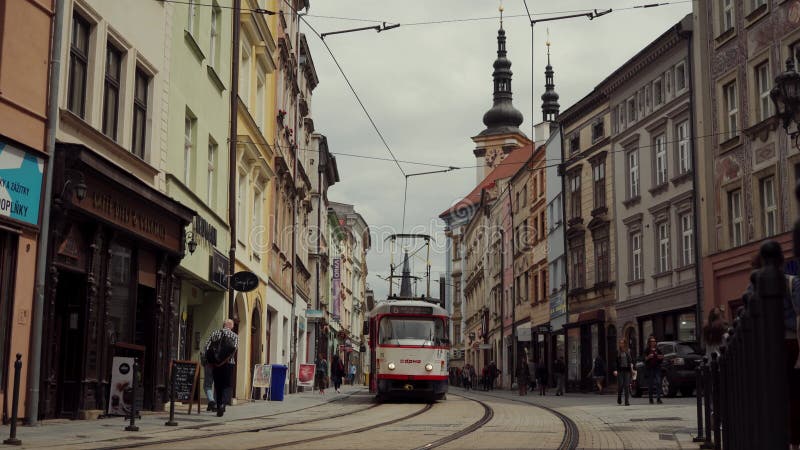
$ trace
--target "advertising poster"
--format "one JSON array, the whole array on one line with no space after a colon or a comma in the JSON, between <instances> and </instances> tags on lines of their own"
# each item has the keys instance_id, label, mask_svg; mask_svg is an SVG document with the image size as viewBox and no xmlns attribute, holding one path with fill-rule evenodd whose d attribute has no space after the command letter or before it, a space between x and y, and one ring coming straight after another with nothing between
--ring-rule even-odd
<instances>
[{"instance_id":1,"label":"advertising poster","mask_svg":"<svg viewBox=\"0 0 800 450\"><path fill-rule=\"evenodd\" d=\"M108 415L114 415L125 416L130 413L133 399L133 372L134 358L130 357L113 357L112 372L108 406Z\"/></svg>"},{"instance_id":2,"label":"advertising poster","mask_svg":"<svg viewBox=\"0 0 800 450\"><path fill-rule=\"evenodd\" d=\"M333 316L336 321L340 316L341 300L340 296L341 280L341 258L334 258L332 262L332 286L333 308Z\"/></svg>"},{"instance_id":3,"label":"advertising poster","mask_svg":"<svg viewBox=\"0 0 800 450\"><path fill-rule=\"evenodd\" d=\"M303 364L299 364L298 379L298 386L313 387L315 371L315 364Z\"/></svg>"},{"instance_id":4,"label":"advertising poster","mask_svg":"<svg viewBox=\"0 0 800 450\"><path fill-rule=\"evenodd\" d=\"M0 142L0 215L34 225L38 224L44 165L44 160L4 142Z\"/></svg>"},{"instance_id":5,"label":"advertising poster","mask_svg":"<svg viewBox=\"0 0 800 450\"><path fill-rule=\"evenodd\" d=\"M270 386L271 378L271 364L256 364L254 368L252 380L253 380L252 385L253 388L267 388Z\"/></svg>"}]
</instances>

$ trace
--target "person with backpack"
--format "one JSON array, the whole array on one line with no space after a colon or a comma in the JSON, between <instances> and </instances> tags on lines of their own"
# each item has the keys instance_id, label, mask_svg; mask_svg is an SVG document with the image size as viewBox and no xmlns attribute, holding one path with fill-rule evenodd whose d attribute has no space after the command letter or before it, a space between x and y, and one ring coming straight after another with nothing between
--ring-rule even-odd
<instances>
[{"instance_id":1,"label":"person with backpack","mask_svg":"<svg viewBox=\"0 0 800 450\"><path fill-rule=\"evenodd\" d=\"M226 319L223 324L223 328L212 333L207 342L205 349L206 361L213 366L214 397L216 400L216 411L218 417L223 417L227 405L230 404L232 396L232 383L235 366L235 354L238 349L238 336L233 331L234 322L230 319Z\"/></svg>"}]
</instances>

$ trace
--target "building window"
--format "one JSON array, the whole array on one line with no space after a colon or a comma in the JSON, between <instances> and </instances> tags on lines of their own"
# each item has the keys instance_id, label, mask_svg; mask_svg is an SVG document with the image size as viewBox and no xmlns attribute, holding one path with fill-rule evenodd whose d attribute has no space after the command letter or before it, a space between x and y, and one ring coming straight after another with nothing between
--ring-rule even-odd
<instances>
[{"instance_id":1,"label":"building window","mask_svg":"<svg viewBox=\"0 0 800 450\"><path fill-rule=\"evenodd\" d=\"M211 10L210 35L209 60L211 66L215 69L219 67L219 42L220 44L219 32L221 25L221 8L215 3Z\"/></svg>"},{"instance_id":2,"label":"building window","mask_svg":"<svg viewBox=\"0 0 800 450\"><path fill-rule=\"evenodd\" d=\"M789 49L790 57L793 61L796 69L800 66L800 40L790 45Z\"/></svg>"},{"instance_id":3,"label":"building window","mask_svg":"<svg viewBox=\"0 0 800 450\"><path fill-rule=\"evenodd\" d=\"M638 280L642 279L642 236L641 232L636 232L631 235L631 280Z\"/></svg>"},{"instance_id":4,"label":"building window","mask_svg":"<svg viewBox=\"0 0 800 450\"><path fill-rule=\"evenodd\" d=\"M659 273L663 273L669 270L670 266L669 261L669 242L670 240L668 223L664 222L657 225L658 251L658 265Z\"/></svg>"},{"instance_id":5,"label":"building window","mask_svg":"<svg viewBox=\"0 0 800 450\"><path fill-rule=\"evenodd\" d=\"M750 10L753 11L766 4L766 0L751 0L751 6Z\"/></svg>"},{"instance_id":6,"label":"building window","mask_svg":"<svg viewBox=\"0 0 800 450\"><path fill-rule=\"evenodd\" d=\"M245 205L245 200L247 196L247 176L245 172L240 171L239 174L236 196L236 226L237 240L244 244L245 240L245 220L246 216ZM279 199L276 199L276 205L280 203ZM281 232L277 228L274 232Z\"/></svg>"},{"instance_id":7,"label":"building window","mask_svg":"<svg viewBox=\"0 0 800 450\"><path fill-rule=\"evenodd\" d=\"M741 200L741 189L731 191L728 195L728 200L730 224L731 242L732 246L735 247L742 245L743 241L743 220Z\"/></svg>"},{"instance_id":8,"label":"building window","mask_svg":"<svg viewBox=\"0 0 800 450\"><path fill-rule=\"evenodd\" d=\"M737 95L736 82L734 81L725 85L723 88L726 115L725 132L727 132L727 139L731 139L737 135L738 131L738 108Z\"/></svg>"},{"instance_id":9,"label":"building window","mask_svg":"<svg viewBox=\"0 0 800 450\"><path fill-rule=\"evenodd\" d=\"M628 123L631 123L637 120L637 113L635 97L633 97L627 100L627 113Z\"/></svg>"},{"instance_id":10,"label":"building window","mask_svg":"<svg viewBox=\"0 0 800 450\"><path fill-rule=\"evenodd\" d=\"M90 26L89 23L80 16L75 14L72 19L72 31L70 47L70 65L68 91L68 109L80 117L85 119L86 84L87 82L88 62L88 53Z\"/></svg>"},{"instance_id":11,"label":"building window","mask_svg":"<svg viewBox=\"0 0 800 450\"><path fill-rule=\"evenodd\" d=\"M689 138L688 129L689 125L687 120L678 124L676 131L677 131L678 145L678 168L679 174L684 174L690 171L692 167L691 143Z\"/></svg>"},{"instance_id":12,"label":"building window","mask_svg":"<svg viewBox=\"0 0 800 450\"><path fill-rule=\"evenodd\" d=\"M735 10L734 0L721 0L722 23L721 32L724 32L734 27L735 16L734 8Z\"/></svg>"},{"instance_id":13,"label":"building window","mask_svg":"<svg viewBox=\"0 0 800 450\"><path fill-rule=\"evenodd\" d=\"M645 88L645 106L647 110L651 110L651 86L648 84Z\"/></svg>"},{"instance_id":14,"label":"building window","mask_svg":"<svg viewBox=\"0 0 800 450\"><path fill-rule=\"evenodd\" d=\"M240 72L239 77L239 97L249 109L250 106L250 91L251 69L250 44L245 37L242 40Z\"/></svg>"},{"instance_id":15,"label":"building window","mask_svg":"<svg viewBox=\"0 0 800 450\"><path fill-rule=\"evenodd\" d=\"M525 207L527 204L527 186L523 186L522 193L521 197L522 207ZM535 189L535 185L534 183L534 187Z\"/></svg>"},{"instance_id":16,"label":"building window","mask_svg":"<svg viewBox=\"0 0 800 450\"><path fill-rule=\"evenodd\" d=\"M212 208L214 207L217 193L217 185L216 172L218 149L217 143L209 136L208 153L208 165L207 204Z\"/></svg>"},{"instance_id":17,"label":"building window","mask_svg":"<svg viewBox=\"0 0 800 450\"><path fill-rule=\"evenodd\" d=\"M660 106L663 102L664 97L663 84L662 79L658 77L653 83L653 106Z\"/></svg>"},{"instance_id":18,"label":"building window","mask_svg":"<svg viewBox=\"0 0 800 450\"><path fill-rule=\"evenodd\" d=\"M571 154L579 151L580 149L580 138L579 134L574 135L576 136L571 137L569 141Z\"/></svg>"},{"instance_id":19,"label":"building window","mask_svg":"<svg viewBox=\"0 0 800 450\"><path fill-rule=\"evenodd\" d=\"M693 216L690 214L681 215L682 259L682 265L687 266L694 263L693 254Z\"/></svg>"},{"instance_id":20,"label":"building window","mask_svg":"<svg viewBox=\"0 0 800 450\"><path fill-rule=\"evenodd\" d=\"M639 175L638 152L635 149L627 154L628 175L628 197L629 199L638 197L640 195L639 188Z\"/></svg>"},{"instance_id":21,"label":"building window","mask_svg":"<svg viewBox=\"0 0 800 450\"><path fill-rule=\"evenodd\" d=\"M599 121L593 125L592 128L592 141L594 142L598 140L604 136L604 123L603 121Z\"/></svg>"},{"instance_id":22,"label":"building window","mask_svg":"<svg viewBox=\"0 0 800 450\"><path fill-rule=\"evenodd\" d=\"M120 82L121 72L122 53L108 42L106 52L103 111L102 128L105 135L116 141L117 139Z\"/></svg>"},{"instance_id":23,"label":"building window","mask_svg":"<svg viewBox=\"0 0 800 450\"><path fill-rule=\"evenodd\" d=\"M759 97L757 102L758 106L758 115L759 121L765 120L772 115L771 108L772 102L770 96L771 83L768 64L767 62L755 67L755 75L757 87L757 92Z\"/></svg>"},{"instance_id":24,"label":"building window","mask_svg":"<svg viewBox=\"0 0 800 450\"><path fill-rule=\"evenodd\" d=\"M775 197L774 177L771 176L760 180L760 192L762 204L763 218L763 225L764 237L772 236L776 234L777 224L777 209Z\"/></svg>"},{"instance_id":25,"label":"building window","mask_svg":"<svg viewBox=\"0 0 800 450\"><path fill-rule=\"evenodd\" d=\"M195 134L196 119L187 112L185 119L184 150L184 157L183 178L184 184L188 187L192 187L192 163L194 156L196 144L195 141L196 132Z\"/></svg>"},{"instance_id":26,"label":"building window","mask_svg":"<svg viewBox=\"0 0 800 450\"><path fill-rule=\"evenodd\" d=\"M667 167L666 148L665 135L662 134L655 137L654 141L655 155L655 165L656 177L655 175L656 186L664 185L667 181Z\"/></svg>"},{"instance_id":27,"label":"building window","mask_svg":"<svg viewBox=\"0 0 800 450\"><path fill-rule=\"evenodd\" d=\"M198 19L197 10L198 6L196 0L188 0L187 30L190 34L194 36L197 28L197 17Z\"/></svg>"},{"instance_id":28,"label":"building window","mask_svg":"<svg viewBox=\"0 0 800 450\"><path fill-rule=\"evenodd\" d=\"M256 115L255 119L257 125L262 131L266 129L264 121L265 97L265 83L263 75L260 72L257 77L256 102L255 109Z\"/></svg>"},{"instance_id":29,"label":"building window","mask_svg":"<svg viewBox=\"0 0 800 450\"><path fill-rule=\"evenodd\" d=\"M625 105L621 104L617 106L617 113L618 127L618 131L622 131L625 127L625 111L624 106Z\"/></svg>"},{"instance_id":30,"label":"building window","mask_svg":"<svg viewBox=\"0 0 800 450\"><path fill-rule=\"evenodd\" d=\"M686 76L685 67L686 69L685 63L681 62L675 66L675 80L676 92L679 92L686 88Z\"/></svg>"},{"instance_id":31,"label":"building window","mask_svg":"<svg viewBox=\"0 0 800 450\"><path fill-rule=\"evenodd\" d=\"M593 174L594 202L594 208L597 209L602 208L606 206L605 169L605 161L601 161L592 167Z\"/></svg>"},{"instance_id":32,"label":"building window","mask_svg":"<svg viewBox=\"0 0 800 450\"><path fill-rule=\"evenodd\" d=\"M539 282L539 276L537 271L533 275L533 296L532 303L536 304L537 303L539 302L539 292L538 288Z\"/></svg>"},{"instance_id":33,"label":"building window","mask_svg":"<svg viewBox=\"0 0 800 450\"><path fill-rule=\"evenodd\" d=\"M251 213L251 221L252 225L251 232L255 241L252 246L253 256L258 260L260 260L260 254L264 249L263 242L261 242L261 238L263 235L262 224L263 216L262 212L263 200L263 191L257 188L254 190L253 201L253 207Z\"/></svg>"},{"instance_id":34,"label":"building window","mask_svg":"<svg viewBox=\"0 0 800 450\"><path fill-rule=\"evenodd\" d=\"M637 94L639 110L639 117L644 118L645 114L645 95L644 90L642 87Z\"/></svg>"},{"instance_id":35,"label":"building window","mask_svg":"<svg viewBox=\"0 0 800 450\"><path fill-rule=\"evenodd\" d=\"M596 279L596 283L601 283L609 281L609 239L606 237L595 241Z\"/></svg>"},{"instance_id":36,"label":"building window","mask_svg":"<svg viewBox=\"0 0 800 450\"><path fill-rule=\"evenodd\" d=\"M135 78L134 104L133 107L133 126L132 153L140 158L144 159L145 155L146 146L147 128L146 124L148 105L148 94L150 78L145 72L137 68Z\"/></svg>"},{"instance_id":37,"label":"building window","mask_svg":"<svg viewBox=\"0 0 800 450\"><path fill-rule=\"evenodd\" d=\"M575 172L570 177L570 219L579 218L581 215L581 195L580 188L581 190L580 179L580 172Z\"/></svg>"},{"instance_id":38,"label":"building window","mask_svg":"<svg viewBox=\"0 0 800 450\"><path fill-rule=\"evenodd\" d=\"M571 289L579 289L585 287L584 255L583 240L579 239L574 247L570 249L570 267L571 271L570 276L570 284Z\"/></svg>"}]
</instances>

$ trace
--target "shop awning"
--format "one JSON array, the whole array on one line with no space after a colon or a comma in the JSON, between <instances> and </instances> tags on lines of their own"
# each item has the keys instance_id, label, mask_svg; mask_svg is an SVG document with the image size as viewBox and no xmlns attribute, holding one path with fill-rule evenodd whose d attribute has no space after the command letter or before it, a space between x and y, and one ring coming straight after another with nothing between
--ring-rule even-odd
<instances>
[{"instance_id":1,"label":"shop awning","mask_svg":"<svg viewBox=\"0 0 800 450\"><path fill-rule=\"evenodd\" d=\"M601 309L596 309L598 310L594 310L580 313L575 321L568 323L564 325L565 328L569 328L591 323L604 322L605 320L605 310Z\"/></svg>"}]
</instances>

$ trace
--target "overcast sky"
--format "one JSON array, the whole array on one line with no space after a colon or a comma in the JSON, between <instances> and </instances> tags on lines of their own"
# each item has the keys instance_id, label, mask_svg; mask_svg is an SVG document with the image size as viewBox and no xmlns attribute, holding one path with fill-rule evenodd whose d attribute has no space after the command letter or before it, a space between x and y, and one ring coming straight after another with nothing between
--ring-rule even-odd
<instances>
[{"instance_id":1,"label":"overcast sky","mask_svg":"<svg viewBox=\"0 0 800 450\"><path fill-rule=\"evenodd\" d=\"M473 137L483 130L482 116L492 105L492 64L496 56L497 19L425 25L401 25L443 20L498 17L498 0L312 0L307 20L320 33L366 26L373 24L313 16L336 16L400 23L401 27L384 32L364 31L325 38L398 160L457 166L475 166ZM503 1L508 55L512 63L514 104L526 118L521 128L531 138L531 124L541 122L540 97L543 92L547 28L551 39L551 58L562 111L587 94L600 81L692 10L692 2L678 0L669 5L645 9L620 9L653 2L649 0L527 0L532 14L592 9L616 11L592 21L582 18L536 24L534 40L533 87L531 91L531 30L526 17L508 17L526 14L522 0ZM388 284L377 277L389 274L389 251L378 242L391 232L399 233L402 221L404 179L394 162L337 155L341 181L328 191L331 200L353 204L373 230L373 248L368 255L369 284L379 298L387 294ZM305 27L320 82L313 95L312 110L316 130L326 135L331 151L385 158L390 157L320 40ZM445 267L443 224L437 216L465 195L477 184L474 167L442 174L413 177L409 183L405 232L432 233L438 241L431 258L435 280ZM436 170L437 167L400 163L408 173ZM424 271L424 261L417 261L413 270ZM437 297L438 283L433 283L432 291Z\"/></svg>"}]
</instances>

